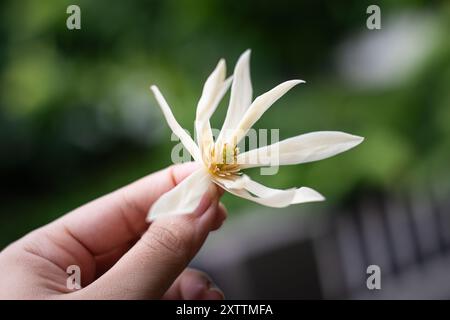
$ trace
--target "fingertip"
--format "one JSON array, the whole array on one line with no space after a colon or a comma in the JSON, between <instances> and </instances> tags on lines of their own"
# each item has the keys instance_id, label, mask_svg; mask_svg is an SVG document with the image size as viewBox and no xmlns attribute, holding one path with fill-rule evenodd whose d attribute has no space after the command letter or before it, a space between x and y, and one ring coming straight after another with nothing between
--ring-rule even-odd
<instances>
[{"instance_id":1,"label":"fingertip","mask_svg":"<svg viewBox=\"0 0 450 320\"><path fill-rule=\"evenodd\" d=\"M196 217L200 217L207 213L207 212L211 210L209 209L216 206L218 201L218 196L214 192L209 189L208 190L202 198L198 206L194 212L194 216Z\"/></svg>"},{"instance_id":2,"label":"fingertip","mask_svg":"<svg viewBox=\"0 0 450 320\"><path fill-rule=\"evenodd\" d=\"M217 192L220 198L225 192L225 190L219 186L215 185L217 190Z\"/></svg>"},{"instance_id":3,"label":"fingertip","mask_svg":"<svg viewBox=\"0 0 450 320\"><path fill-rule=\"evenodd\" d=\"M218 230L223 224L226 219L228 214L225 206L223 203L219 202L218 206L216 211L215 218L212 229L212 231Z\"/></svg>"},{"instance_id":4,"label":"fingertip","mask_svg":"<svg viewBox=\"0 0 450 320\"><path fill-rule=\"evenodd\" d=\"M225 298L224 293L219 288L215 287L210 287L212 288L208 288L208 290L204 291L203 295L202 300L224 300Z\"/></svg>"},{"instance_id":5,"label":"fingertip","mask_svg":"<svg viewBox=\"0 0 450 320\"><path fill-rule=\"evenodd\" d=\"M223 300L224 296L223 292L219 289L207 274L201 271L194 269L188 269L181 275L180 288L181 297L186 300Z\"/></svg>"},{"instance_id":6,"label":"fingertip","mask_svg":"<svg viewBox=\"0 0 450 320\"><path fill-rule=\"evenodd\" d=\"M222 220L226 220L226 219L228 215L228 211L225 205L223 204L225 203L219 202L218 208L220 215L222 219Z\"/></svg>"}]
</instances>

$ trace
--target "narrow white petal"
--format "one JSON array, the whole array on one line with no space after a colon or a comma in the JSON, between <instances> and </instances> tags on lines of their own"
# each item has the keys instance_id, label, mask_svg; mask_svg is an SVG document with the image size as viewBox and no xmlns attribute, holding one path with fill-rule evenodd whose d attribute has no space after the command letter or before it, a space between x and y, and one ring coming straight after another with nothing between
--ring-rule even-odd
<instances>
[{"instance_id":1,"label":"narrow white petal","mask_svg":"<svg viewBox=\"0 0 450 320\"><path fill-rule=\"evenodd\" d=\"M292 204L320 201L324 200L325 198L315 190L307 187L295 188L284 190L269 188L251 179L248 176L245 175L232 181L224 179L217 179L216 183L229 192L240 197L271 207L285 207Z\"/></svg>"},{"instance_id":2,"label":"narrow white petal","mask_svg":"<svg viewBox=\"0 0 450 320\"><path fill-rule=\"evenodd\" d=\"M310 162L324 159L346 151L356 146L362 142L365 138L346 133L335 131L321 131L304 134L281 141L275 144L248 151L239 155L237 161L245 168L261 166L266 166L289 165Z\"/></svg>"},{"instance_id":3,"label":"narrow white petal","mask_svg":"<svg viewBox=\"0 0 450 320\"><path fill-rule=\"evenodd\" d=\"M255 99L246 112L228 141L226 141L230 143L234 142L237 144L244 137L247 132L253 125L264 113L268 108L292 88L296 85L300 83L304 83L304 80L291 80L280 84L271 90L261 95Z\"/></svg>"},{"instance_id":4,"label":"narrow white petal","mask_svg":"<svg viewBox=\"0 0 450 320\"><path fill-rule=\"evenodd\" d=\"M231 181L230 179L218 178L216 179L227 189L244 189L248 183L250 179L249 176L248 176L244 174L244 175L231 178Z\"/></svg>"},{"instance_id":5,"label":"narrow white petal","mask_svg":"<svg viewBox=\"0 0 450 320\"><path fill-rule=\"evenodd\" d=\"M295 195L295 190L288 191L271 195L272 196L262 198L254 196L245 189L225 189L230 193L237 196L260 204L269 207L280 208L288 206L291 204Z\"/></svg>"},{"instance_id":6,"label":"narrow white petal","mask_svg":"<svg viewBox=\"0 0 450 320\"><path fill-rule=\"evenodd\" d=\"M228 90L232 82L233 77L230 77L221 83L219 89L215 94L209 105L202 108L202 112L198 113L197 112L195 124L197 134L197 138L200 149L213 143L214 142L210 123L210 119L225 94Z\"/></svg>"},{"instance_id":7,"label":"narrow white petal","mask_svg":"<svg viewBox=\"0 0 450 320\"><path fill-rule=\"evenodd\" d=\"M296 204L310 202L324 201L325 197L315 190L311 188L307 187L302 187L297 189L296 190L296 191L292 204Z\"/></svg>"},{"instance_id":8,"label":"narrow white petal","mask_svg":"<svg viewBox=\"0 0 450 320\"><path fill-rule=\"evenodd\" d=\"M201 199L208 189L211 184L211 180L208 173L206 172L204 168L200 168L167 193L163 194L152 206L147 217L147 221L152 221L159 216L168 215L176 215L193 213L200 203Z\"/></svg>"},{"instance_id":9,"label":"narrow white petal","mask_svg":"<svg viewBox=\"0 0 450 320\"><path fill-rule=\"evenodd\" d=\"M225 80L226 72L226 67L225 60L221 59L215 69L207 79L204 85L201 97L198 102L196 116L195 125L197 137L197 141L201 153L203 153L205 148L209 146L214 142L211 128L209 120L223 97L230 86L232 81L232 77Z\"/></svg>"},{"instance_id":10,"label":"narrow white petal","mask_svg":"<svg viewBox=\"0 0 450 320\"><path fill-rule=\"evenodd\" d=\"M153 85L151 89L162 111L169 126L175 135L179 137L181 142L196 161L201 161L200 153L198 147L190 136L179 124L176 120L168 104L161 93L157 86Z\"/></svg>"},{"instance_id":11,"label":"narrow white petal","mask_svg":"<svg viewBox=\"0 0 450 320\"><path fill-rule=\"evenodd\" d=\"M222 82L216 95L211 105L205 113L204 117L209 120L212 116L220 102L230 87L233 81L233 76L230 76Z\"/></svg>"},{"instance_id":12,"label":"narrow white petal","mask_svg":"<svg viewBox=\"0 0 450 320\"><path fill-rule=\"evenodd\" d=\"M230 100L225 119L219 136L217 140L219 144L224 140L227 140L233 129L237 127L245 112L251 104L252 100L252 86L250 74L250 57L251 51L247 49L239 58L234 70L233 77L234 78L231 91Z\"/></svg>"},{"instance_id":13,"label":"narrow white petal","mask_svg":"<svg viewBox=\"0 0 450 320\"><path fill-rule=\"evenodd\" d=\"M202 116L205 112L208 113L207 110L211 106L225 79L226 73L226 64L224 59L221 59L214 70L211 74L207 79L204 85L202 92L201 98L200 98L197 106L197 110L196 114L197 118Z\"/></svg>"}]
</instances>

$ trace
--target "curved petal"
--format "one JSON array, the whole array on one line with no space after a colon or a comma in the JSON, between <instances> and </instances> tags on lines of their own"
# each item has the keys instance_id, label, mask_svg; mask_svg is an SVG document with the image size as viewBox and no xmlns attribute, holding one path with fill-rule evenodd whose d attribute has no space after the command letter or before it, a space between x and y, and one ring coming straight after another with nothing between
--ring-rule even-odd
<instances>
[{"instance_id":1,"label":"curved petal","mask_svg":"<svg viewBox=\"0 0 450 320\"><path fill-rule=\"evenodd\" d=\"M193 213L200 203L201 199L211 184L211 181L208 173L202 167L185 179L170 191L162 195L152 206L147 217L147 221L152 221L156 218L163 215L176 215Z\"/></svg>"},{"instance_id":2,"label":"curved petal","mask_svg":"<svg viewBox=\"0 0 450 320\"><path fill-rule=\"evenodd\" d=\"M162 111L169 126L175 135L179 137L180 140L184 146L196 161L201 161L200 153L198 147L193 140L189 135L180 125L176 120L168 104L161 93L157 86L153 85L151 89Z\"/></svg>"},{"instance_id":3,"label":"curved petal","mask_svg":"<svg viewBox=\"0 0 450 320\"><path fill-rule=\"evenodd\" d=\"M275 194L269 197L263 198L256 197L244 189L227 189L228 192L234 195L254 202L268 207L279 208L289 206L292 202L293 197L293 193L291 191L290 193L286 192L278 194Z\"/></svg>"},{"instance_id":4,"label":"curved petal","mask_svg":"<svg viewBox=\"0 0 450 320\"><path fill-rule=\"evenodd\" d=\"M292 88L296 85L300 83L304 83L304 80L291 80L280 84L271 90L261 95L255 99L246 112L236 128L235 128L233 133L227 141L229 143L233 143L236 145L245 136L247 132L253 125L264 113L268 108Z\"/></svg>"},{"instance_id":5,"label":"curved petal","mask_svg":"<svg viewBox=\"0 0 450 320\"><path fill-rule=\"evenodd\" d=\"M269 207L285 207L294 204L309 202L323 201L325 199L319 192L307 187L295 188L284 190L269 188L251 179L248 176L244 175L243 176L233 181L222 179L215 181L217 183L223 188L229 192L235 195Z\"/></svg>"},{"instance_id":6,"label":"curved petal","mask_svg":"<svg viewBox=\"0 0 450 320\"><path fill-rule=\"evenodd\" d=\"M232 133L232 130L236 128L241 120L242 116L251 104L252 100L252 86L250 74L250 57L251 51L249 48L240 56L234 70L233 76L234 78L231 90L230 100L225 119L219 136L217 140L219 145L224 140L226 141Z\"/></svg>"},{"instance_id":7,"label":"curved petal","mask_svg":"<svg viewBox=\"0 0 450 320\"><path fill-rule=\"evenodd\" d=\"M289 165L310 162L324 159L346 151L356 146L362 142L365 138L346 133L335 131L322 131L318 132L313 132L290 138L274 144L249 151L238 155L237 161L244 168L273 165Z\"/></svg>"},{"instance_id":8,"label":"curved petal","mask_svg":"<svg viewBox=\"0 0 450 320\"><path fill-rule=\"evenodd\" d=\"M225 79L226 73L226 64L224 59L221 59L214 70L211 74L207 79L203 87L202 94L199 100L197 107L196 115L197 119L203 115L211 105L214 100L216 95Z\"/></svg>"},{"instance_id":9,"label":"curved petal","mask_svg":"<svg viewBox=\"0 0 450 320\"><path fill-rule=\"evenodd\" d=\"M296 204L309 202L313 202L324 201L325 197L315 190L311 188L307 187L301 187L297 189L296 190L296 191L292 204Z\"/></svg>"},{"instance_id":10,"label":"curved petal","mask_svg":"<svg viewBox=\"0 0 450 320\"><path fill-rule=\"evenodd\" d=\"M226 72L226 67L225 60L221 59L215 69L208 78L205 83L203 89L202 94L197 106L196 117L195 123L197 135L197 142L201 150L204 144L208 145L213 142L213 138L210 125L209 120L219 103L231 84L231 77L225 80Z\"/></svg>"},{"instance_id":11,"label":"curved petal","mask_svg":"<svg viewBox=\"0 0 450 320\"><path fill-rule=\"evenodd\" d=\"M210 119L225 94L229 88L232 82L233 77L230 77L221 83L218 93L217 91L215 94L214 100L206 107L202 113L197 114L195 124L197 135L197 140L201 151L207 146L211 145L214 141L210 123Z\"/></svg>"}]
</instances>

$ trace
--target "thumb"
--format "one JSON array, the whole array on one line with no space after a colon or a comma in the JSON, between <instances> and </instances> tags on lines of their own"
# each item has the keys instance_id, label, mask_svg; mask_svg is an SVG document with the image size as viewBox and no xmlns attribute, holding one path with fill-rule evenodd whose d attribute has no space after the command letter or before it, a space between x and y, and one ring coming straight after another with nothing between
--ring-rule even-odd
<instances>
[{"instance_id":1,"label":"thumb","mask_svg":"<svg viewBox=\"0 0 450 320\"><path fill-rule=\"evenodd\" d=\"M84 299L160 299L167 290L185 268L201 247L210 231L217 227L217 221L220 211L218 207L219 191L215 185L211 185L193 214L176 216L161 217L153 222L141 238L109 271L85 288L77 292Z\"/></svg>"}]
</instances>

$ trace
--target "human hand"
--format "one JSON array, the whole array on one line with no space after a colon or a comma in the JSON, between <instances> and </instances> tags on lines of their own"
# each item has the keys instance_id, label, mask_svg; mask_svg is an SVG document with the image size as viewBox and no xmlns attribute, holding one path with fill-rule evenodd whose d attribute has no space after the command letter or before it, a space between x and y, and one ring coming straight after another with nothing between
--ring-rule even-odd
<instances>
[{"instance_id":1,"label":"human hand","mask_svg":"<svg viewBox=\"0 0 450 320\"><path fill-rule=\"evenodd\" d=\"M160 218L149 225L144 221L149 208L162 194L170 190L196 168L196 164L188 163L181 165L175 165L145 177L129 185L91 202L32 232L5 248L0 254L0 298L7 299L210 299L223 299L223 294L204 273L186 267L201 247L210 231L218 229L226 218L226 209L218 202L222 192L214 185L210 188L193 214ZM67 287L67 268L71 265L78 265L81 271L81 289L74 291Z\"/></svg>"}]
</instances>

